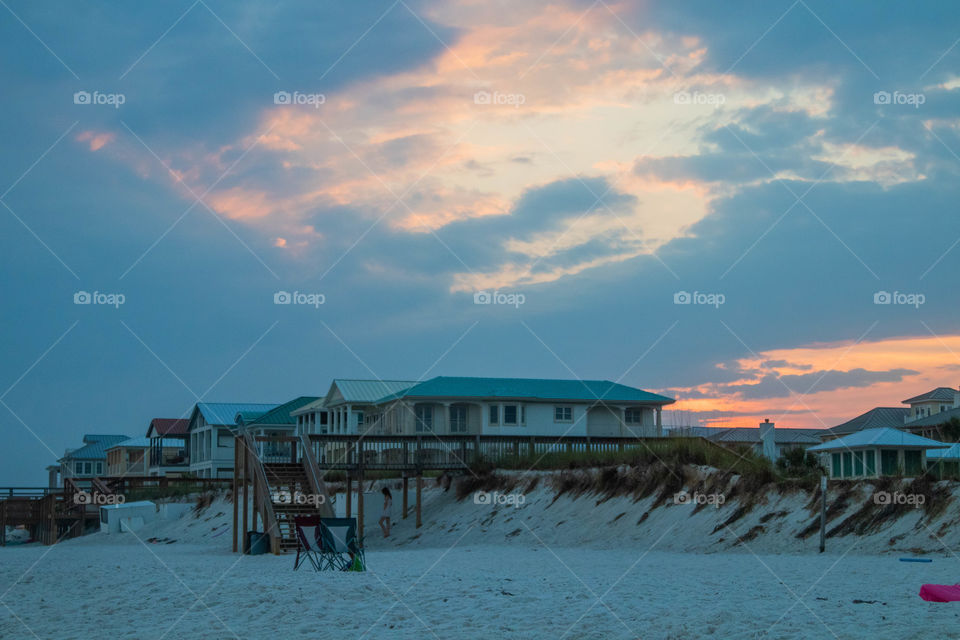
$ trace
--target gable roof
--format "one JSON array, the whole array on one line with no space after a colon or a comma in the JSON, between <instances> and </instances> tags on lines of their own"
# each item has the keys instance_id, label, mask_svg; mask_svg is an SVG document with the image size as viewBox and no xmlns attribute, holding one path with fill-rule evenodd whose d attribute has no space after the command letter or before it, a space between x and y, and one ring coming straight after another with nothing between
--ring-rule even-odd
<instances>
[{"instance_id":1,"label":"gable roof","mask_svg":"<svg viewBox=\"0 0 960 640\"><path fill-rule=\"evenodd\" d=\"M950 387L939 387L927 392L902 401L905 404L909 404L927 401L946 401L953 402L956 390Z\"/></svg>"},{"instance_id":2,"label":"gable roof","mask_svg":"<svg viewBox=\"0 0 960 640\"><path fill-rule=\"evenodd\" d=\"M844 435L865 429L890 427L894 428L903 426L905 417L909 415L910 409L905 407L876 407L848 421L829 429L822 431L821 435L828 435L833 436Z\"/></svg>"},{"instance_id":3,"label":"gable roof","mask_svg":"<svg viewBox=\"0 0 960 640\"><path fill-rule=\"evenodd\" d=\"M382 397L378 403L406 397L437 397L506 398L597 402L634 402L665 405L676 402L671 398L609 381L586 380L505 378L447 377L440 376L417 384L407 389Z\"/></svg>"},{"instance_id":4,"label":"gable roof","mask_svg":"<svg viewBox=\"0 0 960 640\"><path fill-rule=\"evenodd\" d=\"M184 435L188 432L189 423L188 419L155 418L151 420L146 436L150 437L152 433L159 436L167 436Z\"/></svg>"},{"instance_id":5,"label":"gable roof","mask_svg":"<svg viewBox=\"0 0 960 640\"><path fill-rule=\"evenodd\" d=\"M198 411L202 415L207 424L223 426L236 426L235 420L238 414L248 415L252 417L257 417L277 407L276 403L267 404L257 403L197 403L191 421Z\"/></svg>"},{"instance_id":6,"label":"gable roof","mask_svg":"<svg viewBox=\"0 0 960 640\"><path fill-rule=\"evenodd\" d=\"M325 399L330 399L335 388L342 397L342 402L353 403L374 403L386 396L398 393L413 386L417 385L417 381L394 380L367 380L345 379L335 379Z\"/></svg>"},{"instance_id":7,"label":"gable roof","mask_svg":"<svg viewBox=\"0 0 960 640\"><path fill-rule=\"evenodd\" d=\"M907 449L947 448L951 445L892 428L873 428L855 432L810 448L809 451L818 452L824 452L869 447L893 447Z\"/></svg>"},{"instance_id":8,"label":"gable roof","mask_svg":"<svg viewBox=\"0 0 960 640\"><path fill-rule=\"evenodd\" d=\"M283 404L282 404L267 412L259 415L250 420L243 414L238 414L237 424L241 424L241 419L246 426L259 425L296 425L296 418L291 415L292 412L318 400L320 398L313 396L302 396Z\"/></svg>"},{"instance_id":9,"label":"gable roof","mask_svg":"<svg viewBox=\"0 0 960 640\"><path fill-rule=\"evenodd\" d=\"M126 435L101 435L91 434L84 436L83 441L85 446L67 453L57 461L76 460L97 460L106 458L106 449L117 443L130 439Z\"/></svg>"}]
</instances>

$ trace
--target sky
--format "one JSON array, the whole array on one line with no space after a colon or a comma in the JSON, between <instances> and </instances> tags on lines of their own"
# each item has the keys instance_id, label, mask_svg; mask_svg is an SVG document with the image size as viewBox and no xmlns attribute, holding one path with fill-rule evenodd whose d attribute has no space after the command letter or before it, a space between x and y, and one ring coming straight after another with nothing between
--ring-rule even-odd
<instances>
[{"instance_id":1,"label":"sky","mask_svg":"<svg viewBox=\"0 0 960 640\"><path fill-rule=\"evenodd\" d=\"M418 380L440 375L609 379L677 398L667 423L749 427L766 417L785 427L827 427L933 388L960 385L960 337L955 304L960 251L960 45L956 8L941 2L658 2L477 0L265 3L212 0L133 3L3 0L0 6L0 257L4 303L0 312L0 485L43 485L46 467L89 433L144 434L152 417L185 417L196 402L276 402L325 393L333 377Z\"/></svg>"}]
</instances>

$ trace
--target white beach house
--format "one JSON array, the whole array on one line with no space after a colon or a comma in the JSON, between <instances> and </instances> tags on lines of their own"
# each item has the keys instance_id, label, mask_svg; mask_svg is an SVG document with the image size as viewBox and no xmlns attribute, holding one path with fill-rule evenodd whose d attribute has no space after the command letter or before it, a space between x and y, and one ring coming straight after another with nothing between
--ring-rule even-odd
<instances>
[{"instance_id":1,"label":"white beach house","mask_svg":"<svg viewBox=\"0 0 960 640\"><path fill-rule=\"evenodd\" d=\"M417 381L385 380L334 379L326 395L293 411L292 414L296 421L296 434L310 433L355 434L359 432L359 425L364 424L368 415L375 410L376 404L380 399L415 385Z\"/></svg>"},{"instance_id":2,"label":"white beach house","mask_svg":"<svg viewBox=\"0 0 960 640\"><path fill-rule=\"evenodd\" d=\"M662 435L662 407L675 402L671 398L610 381L507 378L437 377L391 393L377 400L364 412L364 429L370 433L385 434L416 434L420 433L459 434L621 437L656 437Z\"/></svg>"},{"instance_id":3,"label":"white beach house","mask_svg":"<svg viewBox=\"0 0 960 640\"><path fill-rule=\"evenodd\" d=\"M237 415L242 413L248 419L253 419L277 407L277 404L249 403L197 403L192 412L188 427L190 472L201 478L228 478L233 477L235 428Z\"/></svg>"}]
</instances>

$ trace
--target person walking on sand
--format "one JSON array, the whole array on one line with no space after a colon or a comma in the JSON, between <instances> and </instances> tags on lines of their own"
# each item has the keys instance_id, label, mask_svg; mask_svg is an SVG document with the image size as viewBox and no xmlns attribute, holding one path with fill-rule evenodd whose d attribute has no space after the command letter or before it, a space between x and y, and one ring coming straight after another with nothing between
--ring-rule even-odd
<instances>
[{"instance_id":1,"label":"person walking on sand","mask_svg":"<svg viewBox=\"0 0 960 640\"><path fill-rule=\"evenodd\" d=\"M392 495L388 487L383 487L382 492L384 496L384 503L382 515L378 522L383 532L385 538L389 537L391 525L392 507Z\"/></svg>"}]
</instances>

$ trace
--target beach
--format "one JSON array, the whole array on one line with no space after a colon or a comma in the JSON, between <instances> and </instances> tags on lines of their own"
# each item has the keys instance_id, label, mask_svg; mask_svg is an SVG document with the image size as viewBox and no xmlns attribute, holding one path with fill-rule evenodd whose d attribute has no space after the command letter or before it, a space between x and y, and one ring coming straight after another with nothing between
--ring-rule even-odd
<instances>
[{"instance_id":1,"label":"beach","mask_svg":"<svg viewBox=\"0 0 960 640\"><path fill-rule=\"evenodd\" d=\"M520 506L497 507L432 488L424 491L424 527L417 529L411 519L399 520L390 539L383 540L374 522L367 522L367 573L315 572L308 566L293 572L293 554L249 556L231 553L231 505L224 499L172 521L157 521L134 533L89 535L47 547L36 544L0 548L0 638L272 638L277 636L359 638L633 638L656 639L745 638L952 638L960 631L960 606L925 602L916 595L921 584L960 582L960 559L930 539L930 550L918 556L891 546L885 540L915 530L905 546L930 537L911 513L871 537L831 537L826 554L816 553L816 538L799 542L792 531L808 519L799 496L784 496L711 536L715 523L727 519L735 504L693 513L689 506L661 506L644 516L650 500L555 497L543 488L531 492ZM797 511L749 542L736 538L792 504ZM929 559L929 563L900 562L905 556Z\"/></svg>"}]
</instances>

